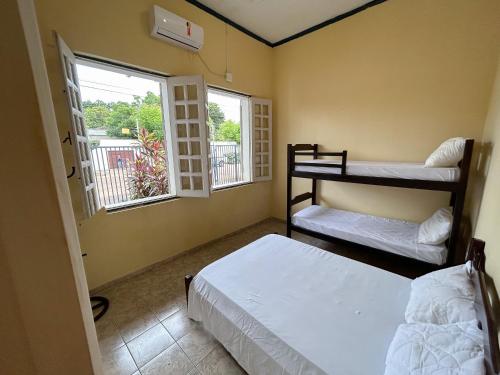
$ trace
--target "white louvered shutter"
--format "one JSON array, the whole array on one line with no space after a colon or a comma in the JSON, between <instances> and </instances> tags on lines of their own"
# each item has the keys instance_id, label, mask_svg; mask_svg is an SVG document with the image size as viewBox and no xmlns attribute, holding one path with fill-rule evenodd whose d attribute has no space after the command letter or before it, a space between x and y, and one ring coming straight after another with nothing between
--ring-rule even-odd
<instances>
[{"instance_id":1,"label":"white louvered shutter","mask_svg":"<svg viewBox=\"0 0 500 375\"><path fill-rule=\"evenodd\" d=\"M207 92L205 83L202 76L178 76L168 78L167 83L172 151L176 182L176 192L177 196L196 197L208 197L210 193L210 167L209 138L207 100Z\"/></svg>"},{"instance_id":2,"label":"white louvered shutter","mask_svg":"<svg viewBox=\"0 0 500 375\"><path fill-rule=\"evenodd\" d=\"M75 157L75 165L81 185L82 191L84 211L86 218L88 218L95 214L100 208L91 156L91 152L85 124L79 83L77 73L75 57L72 51L58 34L57 39L62 68L71 123L70 130Z\"/></svg>"},{"instance_id":3,"label":"white louvered shutter","mask_svg":"<svg viewBox=\"0 0 500 375\"><path fill-rule=\"evenodd\" d=\"M252 147L252 159L253 180L256 181L272 180L272 101L267 99L251 98L251 111Z\"/></svg>"}]
</instances>

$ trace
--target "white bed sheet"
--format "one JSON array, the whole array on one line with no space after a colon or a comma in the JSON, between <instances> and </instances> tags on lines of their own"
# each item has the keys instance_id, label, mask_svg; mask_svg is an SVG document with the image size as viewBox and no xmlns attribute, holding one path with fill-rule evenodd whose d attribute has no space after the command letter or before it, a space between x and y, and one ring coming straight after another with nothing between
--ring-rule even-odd
<instances>
[{"instance_id":1,"label":"white bed sheet","mask_svg":"<svg viewBox=\"0 0 500 375\"><path fill-rule=\"evenodd\" d=\"M409 298L411 280L401 276L349 259L336 255L282 236L268 235L229 255L211 264L197 274L190 286L188 314L190 318L202 322L205 328L215 336L249 374L299 374L372 375L383 374L386 353L398 325L404 322L404 311Z\"/></svg>"},{"instance_id":2,"label":"white bed sheet","mask_svg":"<svg viewBox=\"0 0 500 375\"><path fill-rule=\"evenodd\" d=\"M414 179L449 182L458 181L460 176L460 168L456 167L442 168L440 167L426 168L423 163L384 162L364 161L347 161L346 168L346 174L359 176L382 177L393 178ZM335 174L340 174L341 170L338 168L311 166L295 166L296 171L305 172ZM300 161L307 163L333 163L338 164L338 161L317 159L317 160Z\"/></svg>"},{"instance_id":3,"label":"white bed sheet","mask_svg":"<svg viewBox=\"0 0 500 375\"><path fill-rule=\"evenodd\" d=\"M293 224L306 229L375 248L434 264L441 265L445 263L448 250L444 244L438 245L421 244L417 242L419 224L411 222L374 216L370 215L312 205L294 214L292 218Z\"/></svg>"}]
</instances>

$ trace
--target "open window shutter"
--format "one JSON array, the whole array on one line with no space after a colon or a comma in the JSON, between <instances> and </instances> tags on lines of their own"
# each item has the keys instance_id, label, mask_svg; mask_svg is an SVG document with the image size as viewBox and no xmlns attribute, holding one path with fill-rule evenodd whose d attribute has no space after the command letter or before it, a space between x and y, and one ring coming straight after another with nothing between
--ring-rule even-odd
<instances>
[{"instance_id":1,"label":"open window shutter","mask_svg":"<svg viewBox=\"0 0 500 375\"><path fill-rule=\"evenodd\" d=\"M256 181L272 180L272 101L267 99L251 98L251 118L253 161L253 180Z\"/></svg>"},{"instance_id":2,"label":"open window shutter","mask_svg":"<svg viewBox=\"0 0 500 375\"><path fill-rule=\"evenodd\" d=\"M75 167L78 173L80 179L82 190L84 211L87 218L95 214L100 208L91 156L91 152L84 119L80 89L77 73L75 57L72 51L58 34L57 38L64 79L66 93L71 123L70 132L75 155Z\"/></svg>"},{"instance_id":3,"label":"open window shutter","mask_svg":"<svg viewBox=\"0 0 500 375\"><path fill-rule=\"evenodd\" d=\"M210 193L210 173L209 154L207 100L206 87L202 76L179 76L167 78L167 84L169 107L170 126L174 167L176 179L176 192L177 196L201 197L208 197Z\"/></svg>"}]
</instances>

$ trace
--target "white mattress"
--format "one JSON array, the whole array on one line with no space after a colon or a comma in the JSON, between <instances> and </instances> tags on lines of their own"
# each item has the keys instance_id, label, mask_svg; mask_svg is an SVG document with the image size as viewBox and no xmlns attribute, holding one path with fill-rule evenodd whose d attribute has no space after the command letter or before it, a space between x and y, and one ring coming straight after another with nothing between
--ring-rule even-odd
<instances>
[{"instance_id":1,"label":"white mattress","mask_svg":"<svg viewBox=\"0 0 500 375\"><path fill-rule=\"evenodd\" d=\"M417 243L419 224L411 222L368 215L364 214L312 205L294 214L292 218L292 224L306 229L386 251L437 265L441 265L446 262L447 250L446 245L429 245Z\"/></svg>"},{"instance_id":2,"label":"white mattress","mask_svg":"<svg viewBox=\"0 0 500 375\"><path fill-rule=\"evenodd\" d=\"M347 161L346 168L346 174L359 176L382 177L393 178L426 180L450 182L458 181L460 176L460 168L456 167L441 168L439 167L426 168L423 163L382 162L364 161ZM315 166L296 166L294 171L334 174L340 174L341 170L338 168ZM338 164L338 161L317 159L315 160L300 161L307 163L317 163Z\"/></svg>"},{"instance_id":3,"label":"white mattress","mask_svg":"<svg viewBox=\"0 0 500 375\"><path fill-rule=\"evenodd\" d=\"M188 316L203 323L204 327L216 337L249 374L304 374L369 375L383 374L386 353L398 325L404 322L404 311L409 298L411 280L389 272L333 254L282 236L268 235L229 255L207 266L194 278L189 290Z\"/></svg>"}]
</instances>

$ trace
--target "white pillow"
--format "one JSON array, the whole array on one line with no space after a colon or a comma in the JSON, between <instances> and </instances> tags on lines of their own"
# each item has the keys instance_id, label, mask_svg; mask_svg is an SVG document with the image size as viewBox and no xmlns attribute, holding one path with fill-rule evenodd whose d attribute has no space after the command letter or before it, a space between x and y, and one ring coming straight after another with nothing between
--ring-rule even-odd
<instances>
[{"instance_id":1,"label":"white pillow","mask_svg":"<svg viewBox=\"0 0 500 375\"><path fill-rule=\"evenodd\" d=\"M448 375L452 374L469 375L485 375L484 356L484 348L482 331L478 328L476 320L467 322L445 325L421 324L404 324L399 326L387 352L385 375Z\"/></svg>"},{"instance_id":2,"label":"white pillow","mask_svg":"<svg viewBox=\"0 0 500 375\"><path fill-rule=\"evenodd\" d=\"M432 272L416 279L412 281L410 298L405 313L405 318L407 323L422 323L445 324L467 321L477 319L474 305L475 297L475 291L468 265L461 265Z\"/></svg>"},{"instance_id":3,"label":"white pillow","mask_svg":"<svg viewBox=\"0 0 500 375\"><path fill-rule=\"evenodd\" d=\"M418 230L417 243L436 245L443 243L448 239L451 229L453 220L453 216L450 208L440 208L428 219L421 223Z\"/></svg>"},{"instance_id":4,"label":"white pillow","mask_svg":"<svg viewBox=\"0 0 500 375\"><path fill-rule=\"evenodd\" d=\"M427 159L425 163L425 167L450 167L457 166L458 162L462 160L464 151L465 143L465 138L460 137L449 139L442 143Z\"/></svg>"}]
</instances>

